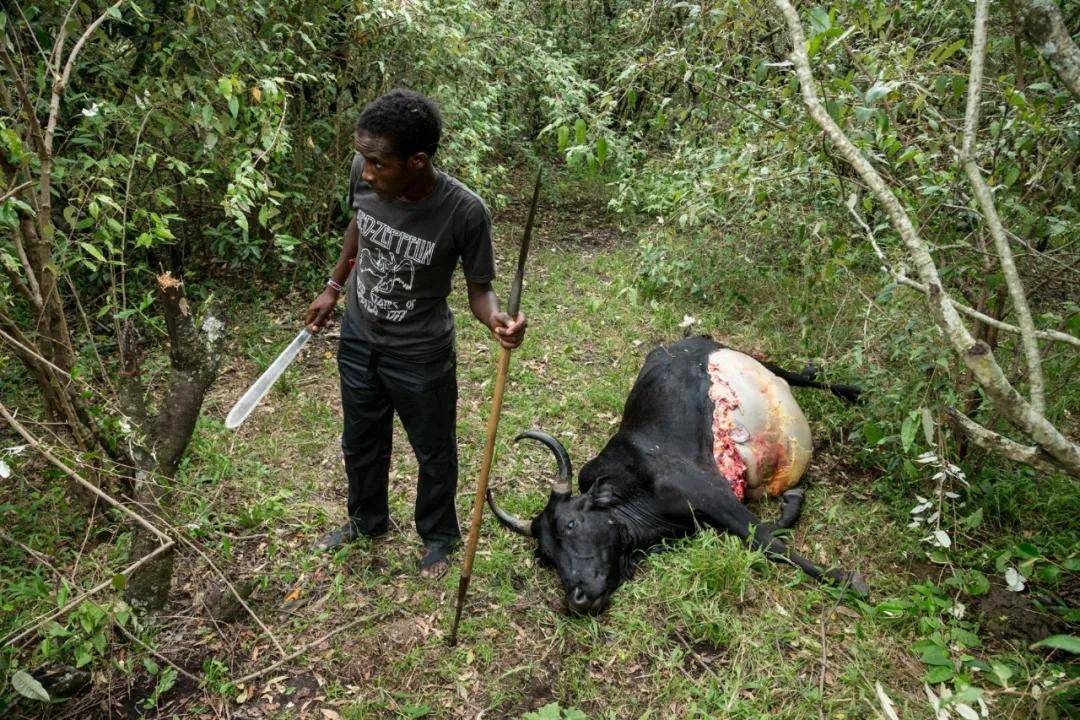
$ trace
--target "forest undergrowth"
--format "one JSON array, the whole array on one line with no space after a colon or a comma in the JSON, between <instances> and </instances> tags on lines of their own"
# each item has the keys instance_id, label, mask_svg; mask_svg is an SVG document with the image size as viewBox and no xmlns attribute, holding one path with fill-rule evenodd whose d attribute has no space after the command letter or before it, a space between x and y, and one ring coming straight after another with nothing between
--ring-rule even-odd
<instances>
[{"instance_id":1,"label":"forest undergrowth","mask_svg":"<svg viewBox=\"0 0 1080 720\"><path fill-rule=\"evenodd\" d=\"M0 716L20 718L608 718L1072 718L1080 701L1080 498L1075 481L1080 429L1077 166L1080 155L1080 81L1059 58L1076 40L1049 30L1080 27L1076 2L852 0L792 7L785 0L487 2L483 0L196 0L190 3L44 2L0 8L0 497ZM531 545L486 517L457 648L447 644L459 567L435 581L416 577L421 546L411 523L416 465L398 426L391 472L392 533L321 556L310 545L345 513L334 325L310 343L238 432L224 429L225 412L290 339L339 251L354 120L365 103L397 85L412 87L438 100L446 128L436 161L483 196L494 211L499 292L505 296L536 164L548 173L522 303L531 328L512 361L492 483L507 509L526 517L544 506L551 458L510 438L533 427L557 436L580 468L613 434L635 376L650 349L697 332L794 370L813 364L827 380L861 385L863 405L798 389L815 441L803 517L787 539L813 562L860 571L872 590L867 600L849 598L710 530L652 552L599 618L569 617L555 573L535 563ZM468 311L460 278L450 300L457 316L461 522L471 509L493 382L496 348ZM148 541L163 553L136 574Z\"/></svg>"},{"instance_id":2,"label":"forest undergrowth","mask_svg":"<svg viewBox=\"0 0 1080 720\"><path fill-rule=\"evenodd\" d=\"M993 562L1004 554L1037 569L1075 563L1075 508L1051 504L1056 488L1019 473L983 496L971 493L953 510L967 518L1013 506L1029 528L988 541L975 526L947 559L927 560L921 530L908 527L914 494L932 495L931 471L913 479L881 466L888 445L867 431L870 411L804 390L797 393L814 429L816 455L806 478L808 505L791 538L796 548L821 564L859 569L873 590L867 602L849 600L711 530L650 556L601 618L566 616L556 575L534 563L530 545L486 518L458 648L447 647L458 567L436 582L416 578L421 546L410 521L416 466L399 426L391 474L393 533L373 543L361 542L326 557L310 552L315 537L342 518L344 495L334 329L311 343L248 422L234 434L221 424L228 407L291 335L304 293L270 299L256 290L227 298L232 313L245 318L229 341L229 360L207 401L197 434L174 488L175 503L160 521L190 540L169 608L158 620L137 621L119 599L95 598L37 639L41 657L90 658L94 691L46 711L22 701L9 709L20 716L72 718L136 712L159 717L589 717L868 717L881 713L880 691L894 702L900 717L934 717L924 684L977 708L982 700L996 717L1026 717L1064 702L1062 656L1026 649L1066 626L1052 606L1076 602L1068 576L1038 592L1010 593ZM550 475L546 456L508 442L517 431L540 427L564 441L578 465L600 449L615 429L626 393L648 350L693 331L792 366L814 359L834 378L864 383L874 408L875 379L858 375L850 339L860 334L861 309L838 295L838 315L810 320L821 355L801 352L789 283L780 276L751 278L737 257L717 300L657 299L642 290L634 228L621 227L596 199L564 177L549 191L538 225L524 301L531 322L527 343L514 354L493 482L508 508L525 516L541 509ZM61 601L93 577L106 577L125 543L122 529L80 517L42 462L27 461L3 507L8 530L65 568L81 567L76 584L64 572ZM466 518L478 469L495 359L493 345L470 318L457 292L461 477L459 516ZM5 631L47 609L57 577L8 548L4 570ZM264 631L235 603L216 617L206 611L221 583L210 562L246 591L248 605L270 631ZM506 269L514 253L524 208L517 202L496 216L499 265ZM335 631L331 638L250 681L242 678Z\"/></svg>"}]
</instances>

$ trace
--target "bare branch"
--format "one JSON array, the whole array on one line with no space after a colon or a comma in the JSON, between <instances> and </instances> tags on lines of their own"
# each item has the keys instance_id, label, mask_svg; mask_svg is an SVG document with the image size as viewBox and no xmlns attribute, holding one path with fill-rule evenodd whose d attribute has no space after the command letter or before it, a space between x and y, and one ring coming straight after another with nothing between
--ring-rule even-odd
<instances>
[{"instance_id":1,"label":"bare branch","mask_svg":"<svg viewBox=\"0 0 1080 720\"><path fill-rule=\"evenodd\" d=\"M974 148L979 119L979 105L981 100L983 67L986 49L986 30L989 0L976 0L976 13L974 21L974 34L961 158L961 162L971 184L993 240L1021 333L1021 342L1027 364L1032 410L1041 415L1045 412L1044 384L1040 354L1034 337L1035 329L1025 292L1014 261L1011 249L990 191L974 158Z\"/></svg>"},{"instance_id":2,"label":"bare branch","mask_svg":"<svg viewBox=\"0 0 1080 720\"><path fill-rule=\"evenodd\" d=\"M0 42L0 58L7 69L16 87L26 120L30 137L40 156L44 157L46 152L43 133L38 120L32 99L23 80L23 76L16 67L13 60L7 50L5 42Z\"/></svg>"},{"instance_id":3,"label":"bare branch","mask_svg":"<svg viewBox=\"0 0 1080 720\"><path fill-rule=\"evenodd\" d=\"M50 101L50 110L44 137L45 149L51 157L54 135L59 113L60 100L68 82L76 60L89 38L113 11L117 10L127 0L117 0L88 26L76 42L69 54L59 78L53 83ZM62 45L56 56L58 61L62 51Z\"/></svg>"},{"instance_id":4,"label":"bare branch","mask_svg":"<svg viewBox=\"0 0 1080 720\"><path fill-rule=\"evenodd\" d=\"M951 407L946 409L952 426L968 437L977 446L988 451L1051 473L1063 472L1063 468L1037 447L1023 445L992 431L977 423L956 409Z\"/></svg>"},{"instance_id":5,"label":"bare branch","mask_svg":"<svg viewBox=\"0 0 1080 720\"><path fill-rule=\"evenodd\" d=\"M22 190L32 185L34 181L27 181L4 192L0 197L0 204L2 204Z\"/></svg>"},{"instance_id":6,"label":"bare branch","mask_svg":"<svg viewBox=\"0 0 1080 720\"><path fill-rule=\"evenodd\" d=\"M166 518L162 517L146 506L140 506L143 510L155 516L158 521L173 531L178 539L190 548L203 559L225 584L238 603L245 609L248 614L259 626L274 645L282 656L286 656L285 650L275 635L252 609L235 587L198 544L191 540L182 530L171 525Z\"/></svg>"},{"instance_id":7,"label":"bare branch","mask_svg":"<svg viewBox=\"0 0 1080 720\"><path fill-rule=\"evenodd\" d=\"M2 403L0 403L0 414L15 431L25 439L30 446L52 464L77 483L112 506L116 508L153 534L162 542L173 542L168 536L150 523L146 519L106 493L92 483L82 478L79 474L53 455L42 443L22 426Z\"/></svg>"},{"instance_id":8,"label":"bare branch","mask_svg":"<svg viewBox=\"0 0 1080 720\"><path fill-rule=\"evenodd\" d=\"M28 288L32 295L32 303L39 312L44 308L45 301L37 275L25 249L23 236L31 231L29 220L20 213L18 226L12 231L12 239L23 268Z\"/></svg>"},{"instance_id":9,"label":"bare branch","mask_svg":"<svg viewBox=\"0 0 1080 720\"><path fill-rule=\"evenodd\" d=\"M847 206L850 212L866 234L869 242L882 264L882 270L891 276L898 283L928 295L930 289L925 285L892 268L887 257L877 242L870 228L850 201ZM959 312L985 324L1010 333L1020 334L1020 328L983 313L950 297L949 300ZM1065 343L1080 348L1080 338L1055 330L1035 330L1035 337L1044 340Z\"/></svg>"},{"instance_id":10,"label":"bare branch","mask_svg":"<svg viewBox=\"0 0 1080 720\"><path fill-rule=\"evenodd\" d=\"M80 605L89 597L114 586L112 577L81 594L57 610L42 617L27 626L8 635L0 641L0 647L8 645L15 645L41 627ZM173 547L175 543L171 539L149 553L120 572L123 576L128 577L134 572Z\"/></svg>"},{"instance_id":11,"label":"bare branch","mask_svg":"<svg viewBox=\"0 0 1080 720\"><path fill-rule=\"evenodd\" d=\"M359 624L382 618L398 612L398 610L385 610L357 618L334 629L318 639L304 645L299 649L262 669L248 674L235 681L237 683L246 683L258 678L274 670L287 662L293 660L327 641L336 635Z\"/></svg>"},{"instance_id":12,"label":"bare branch","mask_svg":"<svg viewBox=\"0 0 1080 720\"><path fill-rule=\"evenodd\" d=\"M196 677L182 668L174 662L151 647L139 639L122 624L118 622L114 626L130 640L134 642L159 660L173 667L177 672L190 680L197 685L203 681L200 678Z\"/></svg>"},{"instance_id":13,"label":"bare branch","mask_svg":"<svg viewBox=\"0 0 1080 720\"><path fill-rule=\"evenodd\" d=\"M65 576L58 570L42 555L23 543L8 534L4 530L0 529L0 538L11 544L16 546L35 559L40 564L47 568L62 579Z\"/></svg>"}]
</instances>

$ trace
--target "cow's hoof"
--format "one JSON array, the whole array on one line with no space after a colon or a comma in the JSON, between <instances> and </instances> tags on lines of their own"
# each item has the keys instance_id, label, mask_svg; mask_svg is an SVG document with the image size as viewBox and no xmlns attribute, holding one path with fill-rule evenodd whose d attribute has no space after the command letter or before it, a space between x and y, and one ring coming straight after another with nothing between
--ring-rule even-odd
<instances>
[{"instance_id":1,"label":"cow's hoof","mask_svg":"<svg viewBox=\"0 0 1080 720\"><path fill-rule=\"evenodd\" d=\"M869 587L862 575L854 572L846 572L838 570L830 570L826 572L827 582L831 582L835 586L843 590L851 593L861 599L867 599L869 596Z\"/></svg>"},{"instance_id":2,"label":"cow's hoof","mask_svg":"<svg viewBox=\"0 0 1080 720\"><path fill-rule=\"evenodd\" d=\"M865 579L861 574L852 572L847 574L845 581L847 585L848 590L861 599L869 599L870 589Z\"/></svg>"},{"instance_id":3,"label":"cow's hoof","mask_svg":"<svg viewBox=\"0 0 1080 720\"><path fill-rule=\"evenodd\" d=\"M786 501L790 499L803 498L805 497L805 489L800 487L792 488L787 490L782 493L781 498Z\"/></svg>"}]
</instances>

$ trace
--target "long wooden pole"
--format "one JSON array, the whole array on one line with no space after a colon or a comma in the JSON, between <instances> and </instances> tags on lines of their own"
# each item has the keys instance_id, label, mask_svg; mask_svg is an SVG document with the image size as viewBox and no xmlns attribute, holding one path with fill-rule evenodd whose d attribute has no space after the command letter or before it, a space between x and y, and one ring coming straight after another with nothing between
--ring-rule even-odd
<instances>
[{"instance_id":1,"label":"long wooden pole","mask_svg":"<svg viewBox=\"0 0 1080 720\"><path fill-rule=\"evenodd\" d=\"M455 613L449 643L452 647L456 645L458 627L469 583L482 520L483 509L494 453L494 449L510 358L511 350L503 346L499 360L492 402L492 410L487 427L487 435L479 478L459 583ZM524 273L539 195L542 175L542 167L538 172L518 260L518 264L509 299L507 311L512 319L516 319L519 309Z\"/></svg>"}]
</instances>

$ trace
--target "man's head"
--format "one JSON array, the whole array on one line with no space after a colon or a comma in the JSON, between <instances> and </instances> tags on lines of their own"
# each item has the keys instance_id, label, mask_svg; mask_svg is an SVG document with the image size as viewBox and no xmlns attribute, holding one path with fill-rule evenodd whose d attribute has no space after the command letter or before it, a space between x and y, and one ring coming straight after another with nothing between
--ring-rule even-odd
<instances>
[{"instance_id":1,"label":"man's head","mask_svg":"<svg viewBox=\"0 0 1080 720\"><path fill-rule=\"evenodd\" d=\"M365 157L363 178L382 199L393 199L405 194L431 175L430 161L437 150L441 134L441 118L434 102L420 93L403 89L396 89L380 97L364 108L356 124L356 150Z\"/></svg>"}]
</instances>

